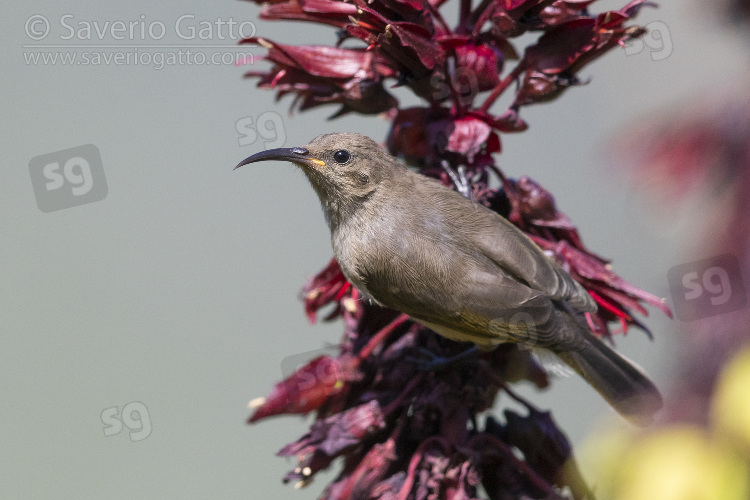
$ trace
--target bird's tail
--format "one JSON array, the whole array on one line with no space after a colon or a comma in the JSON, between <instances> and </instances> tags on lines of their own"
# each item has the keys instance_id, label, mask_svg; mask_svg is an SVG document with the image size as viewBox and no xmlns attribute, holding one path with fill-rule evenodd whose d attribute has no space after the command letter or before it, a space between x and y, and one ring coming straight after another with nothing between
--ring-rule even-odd
<instances>
[{"instance_id":1,"label":"bird's tail","mask_svg":"<svg viewBox=\"0 0 750 500\"><path fill-rule=\"evenodd\" d=\"M632 423L639 425L647 425L651 423L654 415L662 406L662 398L657 388L637 365L609 347L589 332L584 332L584 343L574 350L554 353L584 378L615 410Z\"/></svg>"}]
</instances>

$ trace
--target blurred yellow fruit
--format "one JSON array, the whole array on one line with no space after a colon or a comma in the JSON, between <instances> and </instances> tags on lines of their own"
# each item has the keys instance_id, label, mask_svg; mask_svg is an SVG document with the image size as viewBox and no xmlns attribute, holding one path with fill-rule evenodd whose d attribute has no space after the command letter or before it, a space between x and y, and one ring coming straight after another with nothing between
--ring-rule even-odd
<instances>
[{"instance_id":1,"label":"blurred yellow fruit","mask_svg":"<svg viewBox=\"0 0 750 500\"><path fill-rule=\"evenodd\" d=\"M669 428L639 439L634 447L627 452L617 474L619 481L614 488L614 499L621 500L746 500L750 498L745 463L729 451L712 442L706 434L698 428L684 426Z\"/></svg>"},{"instance_id":2,"label":"blurred yellow fruit","mask_svg":"<svg viewBox=\"0 0 750 500\"><path fill-rule=\"evenodd\" d=\"M750 349L745 349L729 362L720 376L712 403L712 429L705 429L685 424L675 424L645 433L610 425L597 436L593 436L583 449L583 462L591 465L585 468L593 473L593 488L600 500L750 500Z\"/></svg>"},{"instance_id":3,"label":"blurred yellow fruit","mask_svg":"<svg viewBox=\"0 0 750 500\"><path fill-rule=\"evenodd\" d=\"M717 385L716 394L713 402L712 415L716 430L724 437L730 437L733 445L744 449L745 456L750 456L750 349L746 349L737 354L724 370Z\"/></svg>"}]
</instances>

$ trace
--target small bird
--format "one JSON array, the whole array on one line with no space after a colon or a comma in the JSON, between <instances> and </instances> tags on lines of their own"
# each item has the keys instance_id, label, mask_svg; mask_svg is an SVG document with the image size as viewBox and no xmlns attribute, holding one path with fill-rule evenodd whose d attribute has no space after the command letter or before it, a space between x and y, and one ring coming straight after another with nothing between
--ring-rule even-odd
<instances>
[{"instance_id":1,"label":"small bird","mask_svg":"<svg viewBox=\"0 0 750 500\"><path fill-rule=\"evenodd\" d=\"M649 423L662 404L660 393L646 375L634 364L592 335L583 314L596 312L596 303L584 288L551 259L533 241L502 216L430 178L411 171L366 136L353 133L322 134L303 147L271 149L252 155L235 167L267 160L287 160L302 168L319 197L330 230L334 254L346 278L374 303L403 312L439 334L457 341L471 341L484 351L508 341L551 351L585 379L625 418L641 426Z\"/></svg>"}]
</instances>

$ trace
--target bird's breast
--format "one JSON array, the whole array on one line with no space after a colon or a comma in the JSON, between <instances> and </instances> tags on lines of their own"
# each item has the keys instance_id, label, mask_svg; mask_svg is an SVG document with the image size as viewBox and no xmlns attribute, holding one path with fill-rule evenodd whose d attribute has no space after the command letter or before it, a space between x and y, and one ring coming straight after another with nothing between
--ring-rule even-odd
<instances>
[{"instance_id":1,"label":"bird's breast","mask_svg":"<svg viewBox=\"0 0 750 500\"><path fill-rule=\"evenodd\" d=\"M447 305L449 301L454 300L449 291L449 284L458 281L458 276L452 276L461 270L461 257L456 254L455 247L443 240L440 232L423 224L410 223L406 220L395 220L391 218L371 218L367 221L361 221L357 224L349 224L332 235L334 253L346 277L362 292L379 304L407 312L411 309L441 302Z\"/></svg>"}]
</instances>

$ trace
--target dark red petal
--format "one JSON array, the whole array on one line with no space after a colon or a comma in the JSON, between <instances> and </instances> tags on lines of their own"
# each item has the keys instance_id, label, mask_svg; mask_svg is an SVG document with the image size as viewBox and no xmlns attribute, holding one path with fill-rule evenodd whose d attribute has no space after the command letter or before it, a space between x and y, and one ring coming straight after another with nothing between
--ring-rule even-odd
<instances>
[{"instance_id":1,"label":"dark red petal","mask_svg":"<svg viewBox=\"0 0 750 500\"><path fill-rule=\"evenodd\" d=\"M553 195L546 189L528 177L524 176L517 181L516 185L520 191L519 207L526 218L535 219L552 220L557 217L557 211Z\"/></svg>"},{"instance_id":2,"label":"dark red petal","mask_svg":"<svg viewBox=\"0 0 750 500\"><path fill-rule=\"evenodd\" d=\"M526 59L530 67L547 74L559 73L568 69L582 53L593 49L597 39L595 28L596 20L586 17L582 17L564 23L555 27L548 31L539 39L538 43L526 49Z\"/></svg>"},{"instance_id":3,"label":"dark red petal","mask_svg":"<svg viewBox=\"0 0 750 500\"><path fill-rule=\"evenodd\" d=\"M249 420L251 423L270 416L282 414L305 414L318 408L331 397L343 391L348 381L355 380L358 376L357 370L358 360L346 357L332 358L328 356L321 356L314 359L286 379L276 384L263 404L257 408Z\"/></svg>"},{"instance_id":4,"label":"dark red petal","mask_svg":"<svg viewBox=\"0 0 750 500\"><path fill-rule=\"evenodd\" d=\"M261 37L254 37L243 40L244 43L258 43L269 49L266 59L282 65L300 69L312 75L327 78L349 79L363 71L368 72L372 75L393 76L394 72L390 69L384 59L375 53L368 52L363 49L345 49L327 46L297 46L280 44Z\"/></svg>"},{"instance_id":5,"label":"dark red petal","mask_svg":"<svg viewBox=\"0 0 750 500\"><path fill-rule=\"evenodd\" d=\"M530 11L537 10L543 5L552 3L555 0L502 0L500 3L502 8L506 11L510 12L513 16L519 18Z\"/></svg>"},{"instance_id":6,"label":"dark red petal","mask_svg":"<svg viewBox=\"0 0 750 500\"><path fill-rule=\"evenodd\" d=\"M398 458L395 453L395 442L392 438L381 444L376 444L368 451L366 455L353 464L353 469L341 479L327 487L322 498L329 500L344 500L374 498L371 494L371 490L377 486L388 470L389 465ZM383 500L389 497L379 496Z\"/></svg>"},{"instance_id":7,"label":"dark red petal","mask_svg":"<svg viewBox=\"0 0 750 500\"><path fill-rule=\"evenodd\" d=\"M365 80L355 81L347 85L343 93L343 101L345 105L353 111L362 114L378 114L390 110L398 105L398 101L389 93L384 89L381 83L373 80Z\"/></svg>"},{"instance_id":8,"label":"dark red petal","mask_svg":"<svg viewBox=\"0 0 750 500\"><path fill-rule=\"evenodd\" d=\"M570 20L575 17L579 17L585 15L585 9L596 0L565 1L558 0L553 4L546 7L540 12L539 17L543 24L550 27L563 23Z\"/></svg>"},{"instance_id":9,"label":"dark red petal","mask_svg":"<svg viewBox=\"0 0 750 500\"><path fill-rule=\"evenodd\" d=\"M472 116L468 116L456 119L445 119L432 123L427 126L430 143L437 144L441 150L465 155L471 162L475 156L490 139L492 135L496 136L489 125L481 120ZM499 149L499 141L493 145Z\"/></svg>"},{"instance_id":10,"label":"dark red petal","mask_svg":"<svg viewBox=\"0 0 750 500\"><path fill-rule=\"evenodd\" d=\"M577 82L574 80L562 79L555 75L548 75L540 71L530 69L526 71L523 77L522 83L517 93L513 106L516 108L536 102L541 102L556 97L562 89Z\"/></svg>"},{"instance_id":11,"label":"dark red petal","mask_svg":"<svg viewBox=\"0 0 750 500\"><path fill-rule=\"evenodd\" d=\"M455 48L457 63L456 75L454 78L460 81L462 77L472 78L478 87L478 91L492 90L499 82L499 74L501 59L497 50L486 45L480 45L466 44Z\"/></svg>"},{"instance_id":12,"label":"dark red petal","mask_svg":"<svg viewBox=\"0 0 750 500\"><path fill-rule=\"evenodd\" d=\"M396 22L386 26L386 37L389 28L398 38L403 46L412 49L417 55L424 66L429 70L431 70L442 63L444 59L444 52L437 43L432 40L432 34L423 27L414 23Z\"/></svg>"},{"instance_id":13,"label":"dark red petal","mask_svg":"<svg viewBox=\"0 0 750 500\"><path fill-rule=\"evenodd\" d=\"M430 147L426 138L425 124L426 116L426 108L414 107L412 108L400 109L392 122L387 141L387 147L390 153L395 156L400 156L404 158L409 162L416 162L422 160L430 154Z\"/></svg>"},{"instance_id":14,"label":"dark red petal","mask_svg":"<svg viewBox=\"0 0 750 500\"><path fill-rule=\"evenodd\" d=\"M325 319L332 320L347 311L356 314L361 314L361 303L357 301L354 295L354 290L343 274L336 260L332 258L328 265L316 275L309 279L307 284L302 289L302 295L305 305L305 311L310 321L315 323L318 311L329 304L337 304L334 309Z\"/></svg>"},{"instance_id":15,"label":"dark red petal","mask_svg":"<svg viewBox=\"0 0 750 500\"><path fill-rule=\"evenodd\" d=\"M283 19L316 22L341 27L349 23L349 16L356 15L357 9L355 5L343 2L326 0L299 0L295 1L284 1L265 5L260 13L260 18L270 20Z\"/></svg>"},{"instance_id":16,"label":"dark red petal","mask_svg":"<svg viewBox=\"0 0 750 500\"><path fill-rule=\"evenodd\" d=\"M600 281L616 291L622 292L647 303L659 309L671 318L672 314L668 306L659 298L634 286L616 274L608 268L600 261L576 249L562 241L560 247L560 251L567 261L572 263L577 273L589 279Z\"/></svg>"},{"instance_id":17,"label":"dark red petal","mask_svg":"<svg viewBox=\"0 0 750 500\"><path fill-rule=\"evenodd\" d=\"M315 421L307 434L297 441L286 446L277 454L281 456L291 456L296 455L307 456L315 452L321 452L330 457L336 457L346 450L359 444L363 439L385 428L385 421L378 402L374 400Z\"/></svg>"},{"instance_id":18,"label":"dark red petal","mask_svg":"<svg viewBox=\"0 0 750 500\"><path fill-rule=\"evenodd\" d=\"M476 117L488 124L498 131L507 133L524 131L528 128L528 124L521 118L517 110L509 108L503 115L496 117L481 111L470 111L468 114Z\"/></svg>"}]
</instances>

